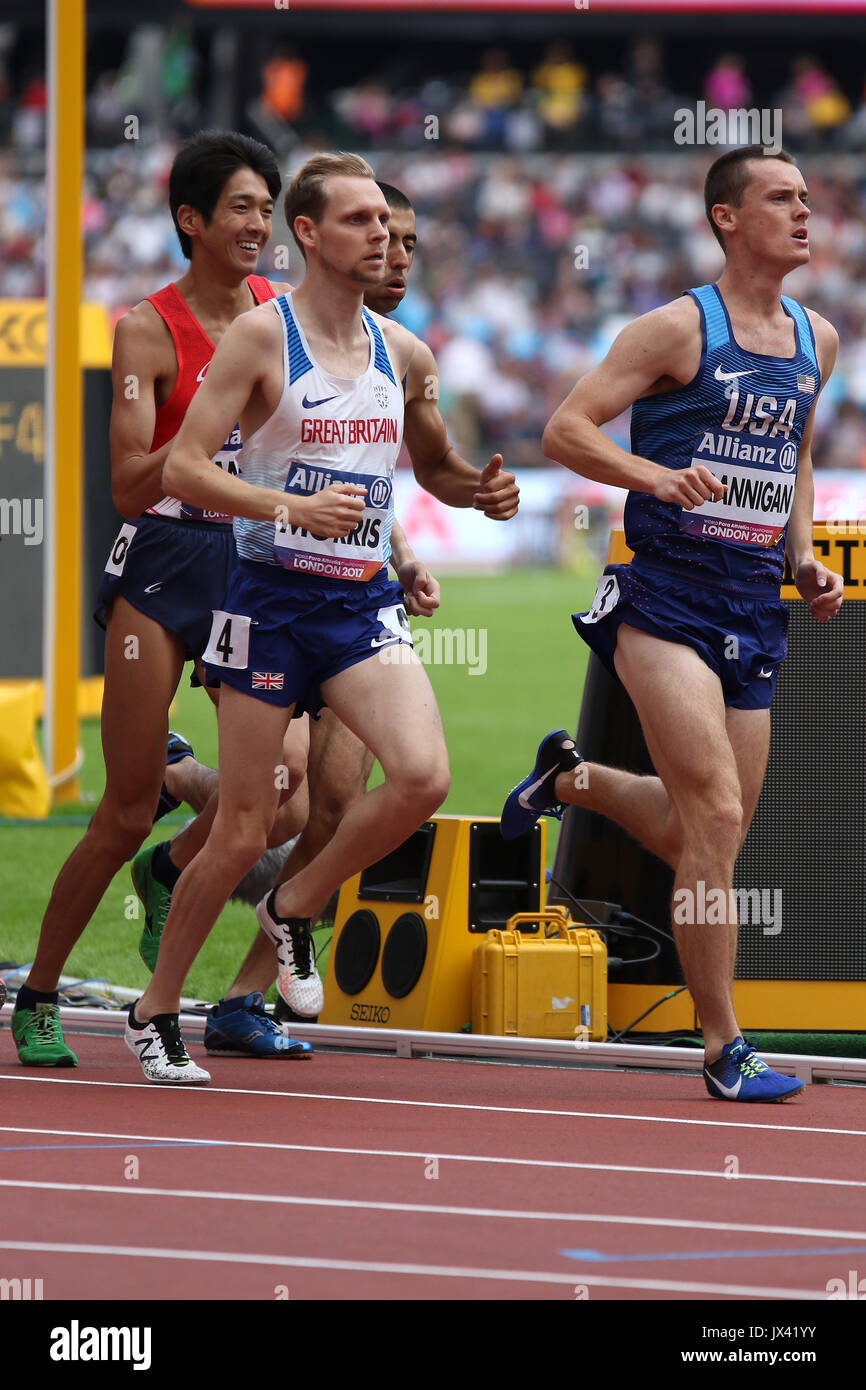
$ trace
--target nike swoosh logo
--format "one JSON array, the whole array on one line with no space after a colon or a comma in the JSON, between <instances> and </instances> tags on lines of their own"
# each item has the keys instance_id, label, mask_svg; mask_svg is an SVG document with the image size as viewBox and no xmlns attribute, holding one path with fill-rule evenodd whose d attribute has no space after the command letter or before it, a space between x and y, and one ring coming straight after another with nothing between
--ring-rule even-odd
<instances>
[{"instance_id":1,"label":"nike swoosh logo","mask_svg":"<svg viewBox=\"0 0 866 1390\"><path fill-rule=\"evenodd\" d=\"M750 369L732 372L724 372L719 364L714 373L715 379L720 382L727 382L733 380L742 375L753 374L758 369Z\"/></svg>"},{"instance_id":2,"label":"nike swoosh logo","mask_svg":"<svg viewBox=\"0 0 866 1390\"><path fill-rule=\"evenodd\" d=\"M404 638L392 633L386 636L382 636L371 639L371 647L380 647L390 642L405 642Z\"/></svg>"},{"instance_id":3,"label":"nike swoosh logo","mask_svg":"<svg viewBox=\"0 0 866 1390\"><path fill-rule=\"evenodd\" d=\"M519 794L518 799L519 804L525 809L535 809L531 804L529 799L543 784L551 775L556 776L562 769L556 766L549 769L543 776L526 788Z\"/></svg>"},{"instance_id":4,"label":"nike swoosh logo","mask_svg":"<svg viewBox=\"0 0 866 1390\"><path fill-rule=\"evenodd\" d=\"M144 591L147 594L152 594L160 591L162 586L162 582L160 582L146 587Z\"/></svg>"},{"instance_id":5,"label":"nike swoosh logo","mask_svg":"<svg viewBox=\"0 0 866 1390\"><path fill-rule=\"evenodd\" d=\"M742 1076L739 1076L734 1087L727 1087L714 1076L710 1073L713 1084L726 1096L732 1099L738 1095L742 1085Z\"/></svg>"},{"instance_id":6,"label":"nike swoosh logo","mask_svg":"<svg viewBox=\"0 0 866 1390\"><path fill-rule=\"evenodd\" d=\"M758 674L759 678L771 678L773 674L773 670L771 667L770 671L766 671L762 668Z\"/></svg>"},{"instance_id":7,"label":"nike swoosh logo","mask_svg":"<svg viewBox=\"0 0 866 1390\"><path fill-rule=\"evenodd\" d=\"M314 401L310 401L305 394L302 402L302 409L312 409L322 404L337 398L338 394L333 396Z\"/></svg>"}]
</instances>

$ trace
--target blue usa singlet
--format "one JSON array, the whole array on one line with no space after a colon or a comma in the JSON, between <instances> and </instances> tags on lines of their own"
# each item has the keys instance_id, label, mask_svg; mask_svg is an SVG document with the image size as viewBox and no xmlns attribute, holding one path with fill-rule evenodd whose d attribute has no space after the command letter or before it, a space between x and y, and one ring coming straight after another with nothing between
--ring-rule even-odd
<instances>
[{"instance_id":1,"label":"blue usa singlet","mask_svg":"<svg viewBox=\"0 0 866 1390\"><path fill-rule=\"evenodd\" d=\"M785 532L793 500L799 448L806 420L821 384L811 324L802 305L783 295L780 301L794 324L795 352L789 359L747 351L737 344L727 309L716 285L705 285L688 291L699 307L702 337L701 363L692 382L671 391L636 400L632 408L631 452L675 470L703 463L727 488L722 501L706 502L690 511L646 493L629 492L625 509L625 540L637 556L670 570L741 592L779 586L783 575Z\"/></svg>"}]
</instances>

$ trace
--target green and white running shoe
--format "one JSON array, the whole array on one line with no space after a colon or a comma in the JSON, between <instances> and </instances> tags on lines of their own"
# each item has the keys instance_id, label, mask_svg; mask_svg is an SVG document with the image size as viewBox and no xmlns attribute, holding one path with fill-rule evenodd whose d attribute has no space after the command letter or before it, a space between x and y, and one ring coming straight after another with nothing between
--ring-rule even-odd
<instances>
[{"instance_id":1,"label":"green and white running shoe","mask_svg":"<svg viewBox=\"0 0 866 1390\"><path fill-rule=\"evenodd\" d=\"M141 851L133 861L131 871L132 881L137 895L145 908L145 924L139 942L139 955L152 974L157 961L161 937L171 904L171 891L154 877L152 870L152 860L158 844Z\"/></svg>"},{"instance_id":2,"label":"green and white running shoe","mask_svg":"<svg viewBox=\"0 0 866 1390\"><path fill-rule=\"evenodd\" d=\"M33 1009L17 1009L12 1013L11 1027L20 1062L27 1066L66 1067L77 1067L78 1058L65 1044L61 1028L59 1005L39 1001Z\"/></svg>"}]
</instances>

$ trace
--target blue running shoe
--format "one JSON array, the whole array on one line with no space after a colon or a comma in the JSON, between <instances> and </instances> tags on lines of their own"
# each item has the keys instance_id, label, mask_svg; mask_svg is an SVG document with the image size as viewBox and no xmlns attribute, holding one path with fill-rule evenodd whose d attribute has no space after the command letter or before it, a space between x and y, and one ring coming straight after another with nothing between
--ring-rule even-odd
<instances>
[{"instance_id":1,"label":"blue running shoe","mask_svg":"<svg viewBox=\"0 0 866 1390\"><path fill-rule=\"evenodd\" d=\"M554 789L557 775L577 768L584 760L578 752L571 737L563 730L557 730L546 736L539 747L535 764L531 772L508 794L501 816L501 833L504 839L511 840L528 831L535 825L540 815L545 814L561 819L564 807L556 799Z\"/></svg>"},{"instance_id":2,"label":"blue running shoe","mask_svg":"<svg viewBox=\"0 0 866 1390\"><path fill-rule=\"evenodd\" d=\"M205 1035L205 1047L209 1053L231 1056L260 1058L283 1057L302 1059L312 1055L313 1049L309 1043L290 1038L265 1010L262 992L254 992L245 997L222 1000L208 1017Z\"/></svg>"},{"instance_id":3,"label":"blue running shoe","mask_svg":"<svg viewBox=\"0 0 866 1390\"><path fill-rule=\"evenodd\" d=\"M702 1069L708 1093L715 1099L744 1102L782 1102L802 1092L805 1086L800 1080L775 1073L758 1055L754 1048L739 1035L733 1042L725 1046L720 1058Z\"/></svg>"},{"instance_id":4,"label":"blue running shoe","mask_svg":"<svg viewBox=\"0 0 866 1390\"><path fill-rule=\"evenodd\" d=\"M194 756L192 746L178 733L169 730L167 749L166 765L171 765L188 756ZM182 803L170 795L165 783L163 783L156 811L153 819L154 823L168 813L177 809Z\"/></svg>"}]
</instances>

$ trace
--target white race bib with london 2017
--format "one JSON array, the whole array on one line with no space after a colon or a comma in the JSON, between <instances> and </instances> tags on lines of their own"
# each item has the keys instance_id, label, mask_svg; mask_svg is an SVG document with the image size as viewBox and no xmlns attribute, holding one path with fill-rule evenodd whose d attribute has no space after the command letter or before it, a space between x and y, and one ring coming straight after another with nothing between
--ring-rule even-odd
<instances>
[{"instance_id":1,"label":"white race bib with london 2017","mask_svg":"<svg viewBox=\"0 0 866 1390\"><path fill-rule=\"evenodd\" d=\"M691 465L703 464L727 489L721 501L706 501L688 511L684 509L679 524L681 531L711 540L765 547L776 546L787 524L793 503L798 453L796 445L782 440L755 441L719 431L706 430L695 449Z\"/></svg>"},{"instance_id":2,"label":"white race bib with london 2017","mask_svg":"<svg viewBox=\"0 0 866 1390\"><path fill-rule=\"evenodd\" d=\"M392 482L387 476L346 472L333 468L325 469L292 461L285 486L289 516L288 525L275 525L274 556L278 563L287 569L324 577L365 582L373 578L387 562L392 511ZM292 497L313 495L334 483L350 483L366 488L363 516L348 536L336 538L320 537L300 526L291 524Z\"/></svg>"}]
</instances>

